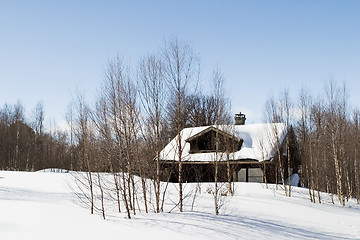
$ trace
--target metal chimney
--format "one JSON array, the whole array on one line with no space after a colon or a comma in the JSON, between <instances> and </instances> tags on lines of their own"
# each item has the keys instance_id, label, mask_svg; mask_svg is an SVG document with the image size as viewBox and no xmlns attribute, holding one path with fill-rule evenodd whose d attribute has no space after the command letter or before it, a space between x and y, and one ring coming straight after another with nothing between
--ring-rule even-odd
<instances>
[{"instance_id":1,"label":"metal chimney","mask_svg":"<svg viewBox=\"0 0 360 240\"><path fill-rule=\"evenodd\" d=\"M244 114L240 112L241 113L235 114L235 125L245 125L246 118L245 114Z\"/></svg>"}]
</instances>

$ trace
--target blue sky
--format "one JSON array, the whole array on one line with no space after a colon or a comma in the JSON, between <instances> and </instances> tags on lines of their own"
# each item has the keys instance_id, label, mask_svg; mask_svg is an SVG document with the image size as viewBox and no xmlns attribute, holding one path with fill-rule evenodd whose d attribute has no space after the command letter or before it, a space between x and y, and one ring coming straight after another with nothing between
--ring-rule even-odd
<instances>
[{"instance_id":1,"label":"blue sky","mask_svg":"<svg viewBox=\"0 0 360 240\"><path fill-rule=\"evenodd\" d=\"M19 98L29 113L38 101L43 101L48 122L55 121L59 124L63 121L67 105L76 89L83 91L90 101L95 96L103 77L104 65L118 54L131 63L136 63L143 56L158 50L163 44L163 40L175 35L190 42L195 51L199 53L201 62L202 80L206 82L214 67L219 67L224 74L233 112L246 112L248 123L262 122L265 102L270 95L275 95L284 88L289 89L291 96L296 100L300 87L305 86L316 95L323 91L323 86L330 76L340 83L345 81L350 91L350 101L353 106L359 107L360 99L360 1L200 1L34 1L3 1L0 6L0 105L16 103Z\"/></svg>"}]
</instances>

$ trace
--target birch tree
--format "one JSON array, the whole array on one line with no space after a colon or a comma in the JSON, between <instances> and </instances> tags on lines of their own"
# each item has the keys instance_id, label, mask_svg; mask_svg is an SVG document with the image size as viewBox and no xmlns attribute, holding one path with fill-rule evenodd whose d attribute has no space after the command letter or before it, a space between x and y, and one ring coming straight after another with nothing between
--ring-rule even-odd
<instances>
[{"instance_id":1,"label":"birch tree","mask_svg":"<svg viewBox=\"0 0 360 240\"><path fill-rule=\"evenodd\" d=\"M186 95L189 91L190 87L196 86L197 84L199 69L198 59L189 44L182 42L177 38L167 42L162 50L162 54L164 74L166 83L169 90L170 97L173 101L168 102L168 110L170 113L170 119L173 124L177 139L178 176L179 190L179 207L181 213L183 210L183 165L182 161L183 155L183 149L181 131L185 126L183 117L185 110Z\"/></svg>"},{"instance_id":2,"label":"birch tree","mask_svg":"<svg viewBox=\"0 0 360 240\"><path fill-rule=\"evenodd\" d=\"M147 141L151 149L153 149L153 155L155 156L156 166L154 181L156 212L159 213L161 208L160 199L161 194L160 169L160 152L163 146L164 146L162 133L163 133L164 112L167 94L165 88L163 64L160 58L154 55L145 58L140 62L138 72L138 79L140 83L140 93L142 105L146 113L146 122L145 126L149 128L149 134L147 134Z\"/></svg>"},{"instance_id":3,"label":"birch tree","mask_svg":"<svg viewBox=\"0 0 360 240\"><path fill-rule=\"evenodd\" d=\"M215 136L215 142L214 165L215 170L214 175L214 189L212 193L214 198L215 215L218 215L220 210L224 203L225 194L221 187L225 184L219 183L219 161L226 159L228 186L228 193L232 194L231 184L230 167L230 161L229 157L230 153L230 143L225 141L224 139L219 136L219 131L216 131ZM219 69L215 69L213 73L212 84L212 92L215 102L215 126L223 131L231 133L231 129L224 124L229 124L229 120L227 112L227 101L225 97L224 86L224 78ZM220 149L218 145L223 144L225 149Z\"/></svg>"},{"instance_id":4,"label":"birch tree","mask_svg":"<svg viewBox=\"0 0 360 240\"><path fill-rule=\"evenodd\" d=\"M336 183L337 189L337 194L341 205L345 205L344 197L343 180L343 163L344 151L345 143L344 134L346 130L346 112L347 108L346 93L345 87L341 90L337 88L334 81L330 80L326 90L329 111L328 122L328 128L330 131L330 147L335 168Z\"/></svg>"},{"instance_id":5,"label":"birch tree","mask_svg":"<svg viewBox=\"0 0 360 240\"><path fill-rule=\"evenodd\" d=\"M276 157L276 158L278 162L278 169L276 169L276 187L278 183L278 172L280 172L280 175L284 190L285 196L288 196L288 193L285 181L285 177L284 164L282 156L282 140L280 134L282 129L278 129L277 125L272 125L271 133L275 139L275 142L270 143L275 146L277 156ZM280 110L277 104L277 103L273 97L272 97L267 101L266 106L266 113L267 121L271 123L282 123L281 107Z\"/></svg>"},{"instance_id":6,"label":"birch tree","mask_svg":"<svg viewBox=\"0 0 360 240\"><path fill-rule=\"evenodd\" d=\"M91 150L91 141L90 114L90 110L86 103L83 94L78 93L76 101L76 118L75 120L77 128L76 129L76 135L79 146L80 153L79 155L82 162L83 169L86 169L85 178L84 180L80 174L77 179L77 183L82 193L79 199L84 199L83 202L90 205L90 211L92 215L95 209L94 190L93 167L94 169L93 163L90 152ZM86 192L88 189L89 193Z\"/></svg>"},{"instance_id":7,"label":"birch tree","mask_svg":"<svg viewBox=\"0 0 360 240\"><path fill-rule=\"evenodd\" d=\"M358 205L359 203L360 205L360 162L359 157L360 151L360 112L357 108L354 112L353 116L354 128L354 136L353 140L355 141L354 148L354 168L355 186L355 193Z\"/></svg>"},{"instance_id":8,"label":"birch tree","mask_svg":"<svg viewBox=\"0 0 360 240\"><path fill-rule=\"evenodd\" d=\"M121 171L121 187L119 187L128 218L131 218L132 203L131 182L131 172L130 151L132 150L125 148L129 145L128 140L128 136L125 138L127 127L123 125L128 123L125 114L125 106L124 102L125 92L124 86L128 78L123 61L118 57L109 63L105 73L104 85L102 92L104 99L109 110L108 116L113 136L110 140L114 142L116 149L114 156Z\"/></svg>"}]
</instances>

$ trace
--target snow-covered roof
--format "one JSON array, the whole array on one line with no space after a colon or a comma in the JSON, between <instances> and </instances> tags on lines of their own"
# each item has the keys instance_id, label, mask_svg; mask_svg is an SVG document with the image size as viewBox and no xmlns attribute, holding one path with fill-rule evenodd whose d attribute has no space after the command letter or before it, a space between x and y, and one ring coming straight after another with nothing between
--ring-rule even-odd
<instances>
[{"instance_id":1,"label":"snow-covered roof","mask_svg":"<svg viewBox=\"0 0 360 240\"><path fill-rule=\"evenodd\" d=\"M275 155L277 143L282 143L286 135L286 125L282 123L267 123L263 124L235 125L208 126L188 128L183 129L178 136L177 136L169 143L165 147L160 153L161 160L166 161L179 161L179 146L181 144L182 154L181 161L202 162L213 161L216 159L220 161L228 160L225 154L212 152L190 153L190 144L187 140L196 135L201 135L202 132L206 132L207 128L217 128L222 131L235 136L244 141L239 151L234 152L229 154L230 160L255 160L259 161L270 160ZM180 139L180 144L179 143L179 137Z\"/></svg>"}]
</instances>

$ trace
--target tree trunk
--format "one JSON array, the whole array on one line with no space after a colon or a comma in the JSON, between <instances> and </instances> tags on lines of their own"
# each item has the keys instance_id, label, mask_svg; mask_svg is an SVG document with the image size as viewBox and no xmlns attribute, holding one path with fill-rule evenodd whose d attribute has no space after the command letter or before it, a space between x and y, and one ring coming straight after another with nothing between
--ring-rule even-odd
<instances>
[{"instance_id":1,"label":"tree trunk","mask_svg":"<svg viewBox=\"0 0 360 240\"><path fill-rule=\"evenodd\" d=\"M291 160L290 143L289 136L286 137L287 145L287 162L288 178L288 186L289 190L288 192L288 196L291 197ZM288 130L288 134L286 135L289 135L289 127Z\"/></svg>"},{"instance_id":2,"label":"tree trunk","mask_svg":"<svg viewBox=\"0 0 360 240\"><path fill-rule=\"evenodd\" d=\"M227 153L227 172L228 186L228 190L231 195L233 195L233 192L231 182L231 171L230 162L229 153Z\"/></svg>"},{"instance_id":3,"label":"tree trunk","mask_svg":"<svg viewBox=\"0 0 360 240\"><path fill-rule=\"evenodd\" d=\"M214 179L215 183L214 196L215 212L217 216L219 213L218 196L219 198L218 194L219 190L218 189L218 161L216 158L215 163L215 174ZM215 154L217 155L217 153ZM215 157L217 158L217 156Z\"/></svg>"},{"instance_id":4,"label":"tree trunk","mask_svg":"<svg viewBox=\"0 0 360 240\"><path fill-rule=\"evenodd\" d=\"M115 185L116 197L118 208L118 212L121 213L121 209L120 194L120 189L119 184L118 182L116 173L113 172L114 183Z\"/></svg>"},{"instance_id":5,"label":"tree trunk","mask_svg":"<svg viewBox=\"0 0 360 240\"><path fill-rule=\"evenodd\" d=\"M123 192L123 202L124 202L127 213L128 218L131 219L130 209L129 206L127 198L127 191L126 182L127 182L125 177L125 173L123 170L122 174L123 190L122 188Z\"/></svg>"},{"instance_id":6,"label":"tree trunk","mask_svg":"<svg viewBox=\"0 0 360 240\"><path fill-rule=\"evenodd\" d=\"M160 153L161 152L157 151L156 172L156 177L155 192L156 208L156 212L159 213L160 211L160 190L161 186L160 179ZM156 145L159 146L159 144ZM158 139L157 140L158 142Z\"/></svg>"},{"instance_id":7,"label":"tree trunk","mask_svg":"<svg viewBox=\"0 0 360 240\"><path fill-rule=\"evenodd\" d=\"M104 194L101 182L100 174L98 171L97 175L98 185L100 190L101 196L101 210L104 221L106 219L105 214L104 199Z\"/></svg>"},{"instance_id":8,"label":"tree trunk","mask_svg":"<svg viewBox=\"0 0 360 240\"><path fill-rule=\"evenodd\" d=\"M283 165L281 153L279 143L278 144L278 149L277 149L279 161L280 175L283 185L284 189L285 196L288 196L287 188L286 186L284 174L284 167Z\"/></svg>"},{"instance_id":9,"label":"tree trunk","mask_svg":"<svg viewBox=\"0 0 360 240\"><path fill-rule=\"evenodd\" d=\"M183 175L183 168L182 170L183 165L182 160L182 149L181 138L181 134L179 126L178 127L178 156L179 160L178 167L178 172L179 190L179 204L180 212L183 212L183 181L182 183L183 178L182 173Z\"/></svg>"},{"instance_id":10,"label":"tree trunk","mask_svg":"<svg viewBox=\"0 0 360 240\"><path fill-rule=\"evenodd\" d=\"M360 204L360 181L359 177L360 179L359 170L359 165L357 155L357 150L355 149L354 165L355 177L356 194L357 203Z\"/></svg>"},{"instance_id":11,"label":"tree trunk","mask_svg":"<svg viewBox=\"0 0 360 240\"><path fill-rule=\"evenodd\" d=\"M183 212L183 191L182 174L182 162L179 158L179 178L178 176L179 184L179 200L180 212Z\"/></svg>"},{"instance_id":12,"label":"tree trunk","mask_svg":"<svg viewBox=\"0 0 360 240\"><path fill-rule=\"evenodd\" d=\"M332 136L332 143L333 157L335 168L336 179L337 187L337 193L339 201L342 206L345 206L344 196L343 192L342 183L342 173L340 164L340 160L338 156L338 152L336 142L335 134L333 131Z\"/></svg>"}]
</instances>

